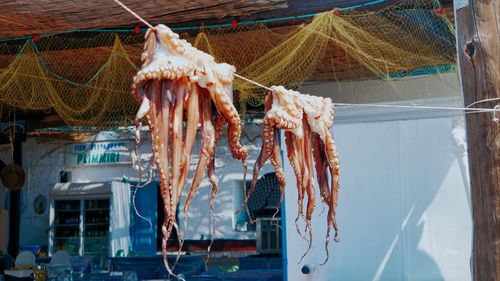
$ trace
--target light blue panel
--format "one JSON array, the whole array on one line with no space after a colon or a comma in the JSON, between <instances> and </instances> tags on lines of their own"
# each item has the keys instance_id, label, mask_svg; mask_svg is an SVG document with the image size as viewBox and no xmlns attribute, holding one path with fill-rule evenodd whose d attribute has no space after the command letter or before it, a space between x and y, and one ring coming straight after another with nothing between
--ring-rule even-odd
<instances>
[{"instance_id":1,"label":"light blue panel","mask_svg":"<svg viewBox=\"0 0 500 281\"><path fill-rule=\"evenodd\" d=\"M408 215L406 222L405 233L407 238L405 248L405 257L408 280L439 280L462 281L471 280L469 269L471 231L472 225L461 172L452 149L451 135L453 121L449 118L423 119L404 122L401 133L403 140L402 147L406 161L401 162L405 184L405 202Z\"/></svg>"},{"instance_id":2,"label":"light blue panel","mask_svg":"<svg viewBox=\"0 0 500 281\"><path fill-rule=\"evenodd\" d=\"M297 195L294 177L287 160L285 172L288 180L286 198L287 232L288 280L340 280L344 281L375 280L404 280L403 257L401 238L401 227L402 213L399 159L399 127L394 123L383 123L338 125L333 129L341 163L341 187L337 217L341 243L330 242L330 259L326 265L319 267L310 275L306 276L299 271L304 264L317 265L323 262L325 257L326 211L321 215L322 204L318 194L312 223L314 239L313 247L302 263L298 263L307 248L307 242L298 235L294 226L294 221L297 211ZM300 228L304 229L302 222Z\"/></svg>"},{"instance_id":3,"label":"light blue panel","mask_svg":"<svg viewBox=\"0 0 500 281\"><path fill-rule=\"evenodd\" d=\"M322 204L319 197L316 202L317 213L313 217L314 243L309 253L300 264L300 258L307 248L307 243L295 232L294 221L297 210L297 199L293 173L285 160L285 171L288 181L286 197L286 208L288 280L306 281L310 280L343 281L369 280L374 281L471 281L469 264L471 249L471 233L472 225L468 201L468 186L464 185L467 172L460 164L463 156L453 154L452 131L453 118L442 118L363 123L340 124L333 127L341 164L341 183L337 219L340 232L340 243L330 242L330 260L325 266L317 266L324 258L324 238L326 219L324 214L320 215ZM306 264L316 266L314 271L308 275L302 274L299 269Z\"/></svg>"},{"instance_id":4,"label":"light blue panel","mask_svg":"<svg viewBox=\"0 0 500 281\"><path fill-rule=\"evenodd\" d=\"M331 243L330 250L333 254L329 263L334 274L329 276L328 280L404 280L401 228L402 213L400 173L399 128L396 122L381 123L340 125L334 128L335 138L341 163L341 186L337 216L341 243ZM316 240L323 240L319 235ZM322 253L316 249L316 253Z\"/></svg>"}]
</instances>

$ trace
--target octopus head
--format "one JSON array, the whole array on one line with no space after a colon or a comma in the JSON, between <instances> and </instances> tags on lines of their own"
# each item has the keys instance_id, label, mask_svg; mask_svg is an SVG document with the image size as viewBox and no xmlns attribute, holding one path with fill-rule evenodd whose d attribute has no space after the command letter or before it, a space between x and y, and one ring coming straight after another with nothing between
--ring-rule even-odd
<instances>
[{"instance_id":1,"label":"octopus head","mask_svg":"<svg viewBox=\"0 0 500 281\"><path fill-rule=\"evenodd\" d=\"M189 77L194 70L194 65L191 60L189 53L195 50L188 42L182 39L169 28L164 25L157 25L154 30L149 29L145 36L145 43L144 50L141 57L142 61L142 68L137 73L134 78L133 89L149 80L168 80L173 81L185 77Z\"/></svg>"},{"instance_id":2,"label":"octopus head","mask_svg":"<svg viewBox=\"0 0 500 281\"><path fill-rule=\"evenodd\" d=\"M174 81L186 77L188 81L196 83L201 87L209 90L211 94L224 94L228 96L232 96L232 84L234 77L235 70L234 66L225 63L217 64L212 56L197 49L184 39L180 39L178 34L174 32L165 25L160 24L156 26L154 30L150 29L146 32L144 50L141 57L142 61L142 67L135 76L133 85L134 95L139 102L141 101L140 91L136 90L146 81L151 80L167 80Z\"/></svg>"},{"instance_id":3,"label":"octopus head","mask_svg":"<svg viewBox=\"0 0 500 281\"><path fill-rule=\"evenodd\" d=\"M320 137L323 141L325 137L325 129L330 128L333 120L333 101L329 98L325 98L317 96L307 95L302 95L301 99L301 103L303 106L304 114L306 115L308 124L313 132L318 133Z\"/></svg>"},{"instance_id":4,"label":"octopus head","mask_svg":"<svg viewBox=\"0 0 500 281\"><path fill-rule=\"evenodd\" d=\"M275 124L278 128L290 131L297 135L299 137L303 137L301 132L303 111L300 105L297 101L299 93L291 90L288 90L281 86L271 86L273 99L271 108L266 114L266 118Z\"/></svg>"}]
</instances>

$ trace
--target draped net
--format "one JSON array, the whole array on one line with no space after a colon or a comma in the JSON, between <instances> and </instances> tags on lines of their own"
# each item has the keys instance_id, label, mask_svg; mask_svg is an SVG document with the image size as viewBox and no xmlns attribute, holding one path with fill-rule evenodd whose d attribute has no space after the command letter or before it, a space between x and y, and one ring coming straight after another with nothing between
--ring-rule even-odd
<instances>
[{"instance_id":1,"label":"draped net","mask_svg":"<svg viewBox=\"0 0 500 281\"><path fill-rule=\"evenodd\" d=\"M432 73L444 66L454 65L456 61L454 29L445 15L436 12L434 4L416 3L389 7L376 11L345 11L338 15L330 11L285 27L270 28L263 24L241 25L237 27L211 28L201 27L196 36L176 31L198 48L213 55L217 61L235 65L239 74L265 85L283 85L289 88L296 88L306 81L333 81L356 80L371 78L384 79L409 75L416 69L425 69ZM5 106L18 108L27 111L56 112L69 127L96 130L129 125L138 107L130 93L132 77L139 67L144 36L131 33L95 32L81 32L77 33L43 36L36 42L29 40L16 44L0 44L0 103ZM246 105L259 106L264 102L265 91L245 81L235 79L235 89L238 106L243 112Z\"/></svg>"}]
</instances>

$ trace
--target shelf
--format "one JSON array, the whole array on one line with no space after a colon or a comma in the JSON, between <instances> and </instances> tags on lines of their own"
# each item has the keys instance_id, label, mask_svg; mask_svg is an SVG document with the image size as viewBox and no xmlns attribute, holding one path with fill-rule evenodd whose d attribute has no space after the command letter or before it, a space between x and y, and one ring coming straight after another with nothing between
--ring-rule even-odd
<instances>
[{"instance_id":1,"label":"shelf","mask_svg":"<svg viewBox=\"0 0 500 281\"><path fill-rule=\"evenodd\" d=\"M79 227L80 224L55 224L56 227Z\"/></svg>"},{"instance_id":2,"label":"shelf","mask_svg":"<svg viewBox=\"0 0 500 281\"><path fill-rule=\"evenodd\" d=\"M80 212L80 209L55 209L55 212Z\"/></svg>"},{"instance_id":3,"label":"shelf","mask_svg":"<svg viewBox=\"0 0 500 281\"><path fill-rule=\"evenodd\" d=\"M107 239L109 237L107 236L100 236L96 237L92 236L94 237L84 237L85 240L90 240L101 239L105 239L103 238Z\"/></svg>"},{"instance_id":4,"label":"shelf","mask_svg":"<svg viewBox=\"0 0 500 281\"><path fill-rule=\"evenodd\" d=\"M92 208L90 209L85 209L85 211L105 211L103 210L108 211L111 209L109 208Z\"/></svg>"},{"instance_id":5,"label":"shelf","mask_svg":"<svg viewBox=\"0 0 500 281\"><path fill-rule=\"evenodd\" d=\"M58 236L60 237L56 237L53 239L58 240L62 239L67 240L71 240L80 239L80 237L62 237Z\"/></svg>"},{"instance_id":6,"label":"shelf","mask_svg":"<svg viewBox=\"0 0 500 281\"><path fill-rule=\"evenodd\" d=\"M85 226L94 226L105 225L109 225L109 223L85 223Z\"/></svg>"}]
</instances>

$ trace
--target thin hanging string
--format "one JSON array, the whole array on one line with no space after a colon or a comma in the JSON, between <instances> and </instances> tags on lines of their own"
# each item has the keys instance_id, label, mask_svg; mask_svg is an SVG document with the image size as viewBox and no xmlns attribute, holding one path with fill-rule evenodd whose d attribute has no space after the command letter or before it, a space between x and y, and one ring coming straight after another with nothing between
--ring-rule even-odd
<instances>
[{"instance_id":1,"label":"thin hanging string","mask_svg":"<svg viewBox=\"0 0 500 281\"><path fill-rule=\"evenodd\" d=\"M371 107L395 108L418 109L441 110L459 111L467 113L476 113L491 112L494 114L500 110L500 109L497 105L493 108L472 108L470 107L476 104L491 101L500 100L496 98L492 99L486 99L478 101L472 103L466 107L441 107L437 106L411 105L401 105L381 104L375 103L377 104L364 103L366 104L340 103L333 103L334 105L341 106ZM112 0L117 3L128 12L152 29L155 30L155 28L141 17L121 2L118 0ZM235 73L234 76L245 81L269 91L273 91L272 89L255 81Z\"/></svg>"}]
</instances>

